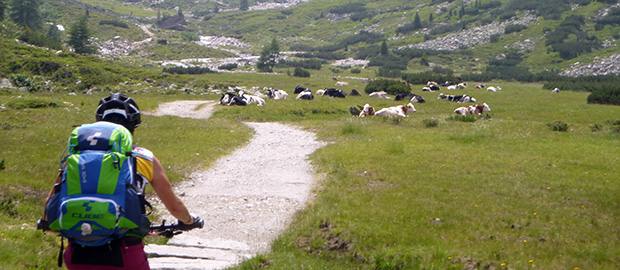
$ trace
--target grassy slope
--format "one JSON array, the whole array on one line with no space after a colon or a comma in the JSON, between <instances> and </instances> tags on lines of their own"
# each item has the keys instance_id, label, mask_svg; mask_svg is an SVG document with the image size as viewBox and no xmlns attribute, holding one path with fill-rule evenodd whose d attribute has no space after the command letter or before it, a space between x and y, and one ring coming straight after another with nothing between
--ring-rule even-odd
<instances>
[{"instance_id":1,"label":"grassy slope","mask_svg":"<svg viewBox=\"0 0 620 270\"><path fill-rule=\"evenodd\" d=\"M471 89L454 93L466 92L491 106L492 119L466 123L445 120L458 104L436 100L437 93L420 92L420 85L413 89L427 99L426 104L416 104L417 112L407 119L350 118L347 107L367 103L379 108L399 103L362 97L348 97L344 100L321 97L309 102L295 100L271 101L264 107L219 108L213 119L204 121L166 117L161 118L145 116L145 123L138 131L138 142L154 150L166 165L173 180L181 180L195 167L206 167L227 152L228 146L242 144L250 132L237 121L285 121L311 129L323 140L335 143L317 151L311 158L322 180L316 199L299 215L290 229L275 244L274 252L247 262L246 266L261 260L273 260L273 269L288 269L291 265L325 269L423 268L460 269L471 263L487 264L500 269L504 263L513 269L523 269L533 265L541 269L612 269L617 263L618 241L608 241L618 228L618 170L614 163L619 148L618 135L607 130L595 133L590 131L590 125L616 119L620 109L615 106L586 105L584 101L587 93L564 91L556 95L540 89L540 85L494 82L504 89L497 93ZM71 125L91 121L91 112L100 96L71 96L41 93L27 96L73 103L59 108L19 110L9 108L0 115L0 120L7 128L2 130L0 148L6 166L0 182L4 204L0 221L4 228L2 261L12 269L31 268L34 264L52 267L58 241L49 234L43 237L32 229L41 211L41 202L55 173L58 159ZM296 83L316 89L331 84L329 77L295 78L281 75L239 74L209 74L205 79L240 85L274 86L291 92ZM133 94L143 110L151 110L160 102L183 99L218 99L214 96ZM545 125L554 120L567 121L571 129L567 132L552 132ZM421 121L432 118L439 119L439 128L425 128ZM2 94L2 104L13 102L19 93ZM363 83L350 79L350 85L344 90L363 89ZM200 153L199 157L182 153ZM40 251L34 255L26 250Z\"/></svg>"}]
</instances>

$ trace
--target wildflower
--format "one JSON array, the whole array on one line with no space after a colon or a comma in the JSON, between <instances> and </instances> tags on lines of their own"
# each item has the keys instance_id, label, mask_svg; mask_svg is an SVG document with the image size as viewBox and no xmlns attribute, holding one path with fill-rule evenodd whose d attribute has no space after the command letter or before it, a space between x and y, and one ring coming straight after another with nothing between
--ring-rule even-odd
<instances>
[{"instance_id":1,"label":"wildflower","mask_svg":"<svg viewBox=\"0 0 620 270\"><path fill-rule=\"evenodd\" d=\"M523 240L523 243L527 243L527 240Z\"/></svg>"}]
</instances>

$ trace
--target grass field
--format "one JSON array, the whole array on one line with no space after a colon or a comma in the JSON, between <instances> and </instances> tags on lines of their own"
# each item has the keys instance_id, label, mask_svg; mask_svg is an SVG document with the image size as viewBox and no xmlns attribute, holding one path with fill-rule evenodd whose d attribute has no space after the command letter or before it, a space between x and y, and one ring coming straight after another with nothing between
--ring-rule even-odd
<instances>
[{"instance_id":1,"label":"grass field","mask_svg":"<svg viewBox=\"0 0 620 270\"><path fill-rule=\"evenodd\" d=\"M243 145L252 133L238 121L276 121L294 124L315 132L320 139L331 143L312 154L311 160L317 172L316 196L306 208L298 214L289 229L274 243L273 252L261 255L242 264L239 268L304 269L614 269L620 268L619 169L620 132L614 122L620 120L620 107L585 104L588 93L567 91L553 94L536 84L493 82L503 88L496 93L473 89L445 93L467 93L492 107L489 115L474 122L462 122L447 119L459 104L436 99L438 93L421 92L415 85L414 92L422 95L428 102L415 105L417 111L408 118L350 117L349 107L368 103L376 108L405 103L364 97L340 99L319 97L311 101L294 100L268 101L265 107L220 107L208 121L165 117L144 116L144 123L137 131L137 143L153 150L162 161L173 181L181 181L195 168L206 168L227 153L229 145ZM0 103L7 108L0 112L0 196L0 251L3 269L54 269L59 244L57 237L33 229L42 212L43 202L58 168L58 160L73 125L94 121L93 111L101 96L50 94L25 94L6 91L0 93ZM228 83L277 87L291 92L295 85L289 76L253 75L230 77ZM154 94L134 94L143 111L153 110L161 102L185 99L219 99L216 95ZM302 80L303 85L315 89L328 82L314 77ZM29 109L12 106L24 100L29 104L55 104L59 106ZM555 121L566 122L567 131L554 131L547 125ZM345 90L363 89L362 83L353 81ZM437 127L428 127L432 118Z\"/></svg>"}]
</instances>

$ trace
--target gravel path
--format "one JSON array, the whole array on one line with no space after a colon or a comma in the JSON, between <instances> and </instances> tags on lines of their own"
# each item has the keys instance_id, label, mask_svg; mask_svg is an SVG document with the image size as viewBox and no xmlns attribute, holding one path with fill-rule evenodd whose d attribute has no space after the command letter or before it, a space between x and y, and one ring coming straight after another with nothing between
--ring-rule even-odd
<instances>
[{"instance_id":1,"label":"gravel path","mask_svg":"<svg viewBox=\"0 0 620 270\"><path fill-rule=\"evenodd\" d=\"M271 242L286 228L295 212L303 208L311 195L315 175L306 157L325 144L317 142L314 134L289 125L274 123L244 123L249 127L255 130L255 134L246 146L221 159L209 170L195 172L185 181L176 186L176 190L192 213L199 214L205 221L205 228L184 233L173 238L164 246L151 244L146 247L147 253L151 255L151 269L220 269L237 264L241 260L269 250ZM178 115L184 117L207 119L215 103L209 102L199 110L193 110L205 101L179 101L160 105L155 115ZM176 220L170 216L167 220Z\"/></svg>"}]
</instances>

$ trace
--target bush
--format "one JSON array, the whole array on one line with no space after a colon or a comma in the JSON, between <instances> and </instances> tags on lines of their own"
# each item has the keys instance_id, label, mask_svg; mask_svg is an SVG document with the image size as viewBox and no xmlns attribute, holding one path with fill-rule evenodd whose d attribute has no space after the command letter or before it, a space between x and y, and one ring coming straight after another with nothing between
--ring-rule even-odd
<instances>
[{"instance_id":1,"label":"bush","mask_svg":"<svg viewBox=\"0 0 620 270\"><path fill-rule=\"evenodd\" d=\"M381 79L368 83L364 91L368 94L379 91L384 91L391 95L395 95L401 93L411 93L411 87L402 83L401 81L395 80Z\"/></svg>"},{"instance_id":2,"label":"bush","mask_svg":"<svg viewBox=\"0 0 620 270\"><path fill-rule=\"evenodd\" d=\"M598 89L594 90L587 98L587 103L592 104L603 104L616 105L620 105L620 88L617 86L613 88L608 88Z\"/></svg>"},{"instance_id":3,"label":"bush","mask_svg":"<svg viewBox=\"0 0 620 270\"><path fill-rule=\"evenodd\" d=\"M361 69L357 68L352 68L351 71L351 73L356 74L357 74L361 73Z\"/></svg>"},{"instance_id":4,"label":"bush","mask_svg":"<svg viewBox=\"0 0 620 270\"><path fill-rule=\"evenodd\" d=\"M515 24L513 25L509 25L505 27L505 34L511 34L509 33L519 32L525 29L527 29L527 26L519 24Z\"/></svg>"},{"instance_id":5,"label":"bush","mask_svg":"<svg viewBox=\"0 0 620 270\"><path fill-rule=\"evenodd\" d=\"M310 72L302 68L297 67L294 71L293 76L298 77L310 77Z\"/></svg>"},{"instance_id":6,"label":"bush","mask_svg":"<svg viewBox=\"0 0 620 270\"><path fill-rule=\"evenodd\" d=\"M554 121L547 124L548 127L553 131L559 131L564 132L568 130L568 124L565 122L561 121L557 120L559 121Z\"/></svg>"},{"instance_id":7,"label":"bush","mask_svg":"<svg viewBox=\"0 0 620 270\"><path fill-rule=\"evenodd\" d=\"M12 100L8 102L7 106L18 110L28 108L39 108L56 107L60 107L61 103L57 101L52 100L48 100L40 98L18 98Z\"/></svg>"},{"instance_id":8,"label":"bush","mask_svg":"<svg viewBox=\"0 0 620 270\"><path fill-rule=\"evenodd\" d=\"M127 23L116 20L101 20L99 23L99 25L110 25L122 28L129 28L129 26L127 24Z\"/></svg>"},{"instance_id":9,"label":"bush","mask_svg":"<svg viewBox=\"0 0 620 270\"><path fill-rule=\"evenodd\" d=\"M467 115L452 115L446 118L446 120L449 120L463 122L475 122L477 121L477 117L475 115L471 114Z\"/></svg>"},{"instance_id":10,"label":"bush","mask_svg":"<svg viewBox=\"0 0 620 270\"><path fill-rule=\"evenodd\" d=\"M230 70L234 69L238 67L238 64L236 63L229 63L231 64L227 64L219 66L218 69L226 70Z\"/></svg>"},{"instance_id":11,"label":"bush","mask_svg":"<svg viewBox=\"0 0 620 270\"><path fill-rule=\"evenodd\" d=\"M439 124L439 120L434 118L430 118L432 119L423 119L422 122L423 126L428 128L433 127L437 127Z\"/></svg>"},{"instance_id":12,"label":"bush","mask_svg":"<svg viewBox=\"0 0 620 270\"><path fill-rule=\"evenodd\" d=\"M199 74L214 73L211 69L204 67L186 67L188 68L176 66L171 66L173 67L164 67L163 72L167 73L176 74L190 74L194 75Z\"/></svg>"}]
</instances>

